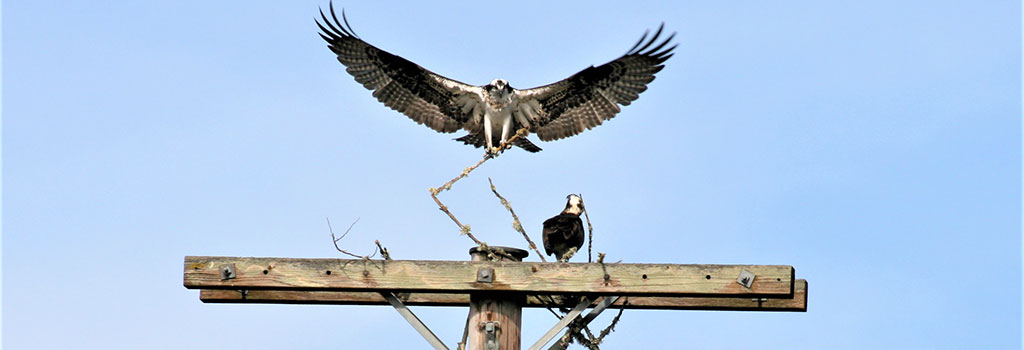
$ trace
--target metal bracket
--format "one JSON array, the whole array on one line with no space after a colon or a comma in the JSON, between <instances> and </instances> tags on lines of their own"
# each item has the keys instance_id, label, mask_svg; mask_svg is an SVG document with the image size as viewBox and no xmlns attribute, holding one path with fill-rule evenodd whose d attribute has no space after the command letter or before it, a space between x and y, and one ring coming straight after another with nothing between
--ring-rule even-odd
<instances>
[{"instance_id":1,"label":"metal bracket","mask_svg":"<svg viewBox=\"0 0 1024 350\"><path fill-rule=\"evenodd\" d=\"M485 339L484 350L500 350L500 346L497 339L497 333L500 328L500 322L493 321L489 321L481 324L484 329L485 335Z\"/></svg>"},{"instance_id":2,"label":"metal bracket","mask_svg":"<svg viewBox=\"0 0 1024 350\"><path fill-rule=\"evenodd\" d=\"M593 299L587 296L584 296L574 309L565 315L546 333L535 343L528 349L533 350L539 350L550 341L563 329L571 322L577 318L582 312L585 309L592 304ZM604 297L601 297L603 302Z\"/></svg>"},{"instance_id":3,"label":"metal bracket","mask_svg":"<svg viewBox=\"0 0 1024 350\"><path fill-rule=\"evenodd\" d=\"M583 317L582 324L584 326L589 324L602 312L620 298L619 296L607 296L599 302L596 305L587 315ZM560 341L555 341L547 350L565 350L565 348Z\"/></svg>"},{"instance_id":4,"label":"metal bracket","mask_svg":"<svg viewBox=\"0 0 1024 350\"><path fill-rule=\"evenodd\" d=\"M745 269L743 269L737 279L737 283L741 284L747 288L750 288L756 277L755 274Z\"/></svg>"},{"instance_id":5,"label":"metal bracket","mask_svg":"<svg viewBox=\"0 0 1024 350\"><path fill-rule=\"evenodd\" d=\"M236 278L235 264L231 263L233 264L229 264L221 266L220 271L221 280L227 280Z\"/></svg>"},{"instance_id":6,"label":"metal bracket","mask_svg":"<svg viewBox=\"0 0 1024 350\"><path fill-rule=\"evenodd\" d=\"M486 283L492 283L494 280L494 268L480 268L477 273L477 282Z\"/></svg>"},{"instance_id":7,"label":"metal bracket","mask_svg":"<svg viewBox=\"0 0 1024 350\"><path fill-rule=\"evenodd\" d=\"M380 292L381 295L397 310L415 330L421 334L435 350L449 350L443 343L415 314L391 292Z\"/></svg>"}]
</instances>

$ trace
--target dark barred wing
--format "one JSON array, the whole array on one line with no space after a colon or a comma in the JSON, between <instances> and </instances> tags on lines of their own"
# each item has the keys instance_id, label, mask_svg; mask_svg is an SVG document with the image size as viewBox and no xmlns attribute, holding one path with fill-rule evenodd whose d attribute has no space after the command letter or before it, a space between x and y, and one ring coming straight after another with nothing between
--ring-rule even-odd
<instances>
[{"instance_id":1,"label":"dark barred wing","mask_svg":"<svg viewBox=\"0 0 1024 350\"><path fill-rule=\"evenodd\" d=\"M468 123L477 123L483 111L479 93L480 88L440 76L410 61L374 47L356 36L349 25L343 13L343 21L338 21L331 3L329 19L321 9L321 18L324 23L317 21L321 36L355 80L373 92L375 98L389 107L404 114L418 123L423 124L436 131L448 133L457 131Z\"/></svg>"},{"instance_id":2,"label":"dark barred wing","mask_svg":"<svg viewBox=\"0 0 1024 350\"><path fill-rule=\"evenodd\" d=\"M608 63L596 67L592 66L579 72L564 80L549 85L518 91L519 105L516 113L530 121L532 129L542 141L556 140L576 135L614 117L620 110L619 105L628 105L638 98L639 94L647 89L647 84L654 80L656 73L663 69L663 63L673 55L672 51L676 46L665 48L674 37L674 33L658 44L658 39L663 32L664 23L648 41L647 33L623 56Z\"/></svg>"}]
</instances>

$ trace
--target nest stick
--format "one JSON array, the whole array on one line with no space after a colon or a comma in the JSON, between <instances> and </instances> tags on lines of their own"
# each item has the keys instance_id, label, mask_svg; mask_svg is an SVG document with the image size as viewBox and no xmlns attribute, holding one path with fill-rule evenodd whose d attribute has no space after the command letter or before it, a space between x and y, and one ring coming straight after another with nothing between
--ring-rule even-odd
<instances>
[{"instance_id":1,"label":"nest stick","mask_svg":"<svg viewBox=\"0 0 1024 350\"><path fill-rule=\"evenodd\" d=\"M328 217L327 222L332 238L335 247L338 251L342 253L358 259L369 260L377 254L376 248L373 253L369 255L358 255L350 252L341 248L338 244L339 241L345 237L359 220L358 218L352 223L340 237L337 237L333 231L331 224ZM379 244L378 242L378 247L382 247Z\"/></svg>"},{"instance_id":2,"label":"nest stick","mask_svg":"<svg viewBox=\"0 0 1024 350\"><path fill-rule=\"evenodd\" d=\"M507 199L500 195L492 181L491 178L488 178L492 192L498 197L500 201L510 213L513 219L513 227L516 231L520 232L528 243L530 249L534 250L543 262L547 262L543 254L541 254L535 243L530 239L518 217Z\"/></svg>"},{"instance_id":3,"label":"nest stick","mask_svg":"<svg viewBox=\"0 0 1024 350\"><path fill-rule=\"evenodd\" d=\"M475 164L466 168L457 176L453 178L438 188L430 188L429 191L433 199L441 211L445 212L459 228L461 233L469 237L475 243L480 246L486 246L486 244L477 239L472 233L469 225L463 225L448 208L448 207L441 202L437 196L440 192L451 189L455 182L466 177L474 170L490 159L495 156L489 152L483 158ZM513 141L521 137L525 137L528 132L528 128L521 128L514 135L499 146L501 150L507 149Z\"/></svg>"},{"instance_id":4,"label":"nest stick","mask_svg":"<svg viewBox=\"0 0 1024 350\"><path fill-rule=\"evenodd\" d=\"M588 229L588 263L592 261L592 248L593 228L590 221L587 209L584 204L583 213L585 217ZM582 195L583 194L579 194L581 202L583 202Z\"/></svg>"}]
</instances>

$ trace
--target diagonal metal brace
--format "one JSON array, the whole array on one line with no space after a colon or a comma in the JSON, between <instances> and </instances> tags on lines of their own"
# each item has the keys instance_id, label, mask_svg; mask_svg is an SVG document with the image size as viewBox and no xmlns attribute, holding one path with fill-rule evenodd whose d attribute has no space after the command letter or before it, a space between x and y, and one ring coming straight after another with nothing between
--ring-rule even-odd
<instances>
[{"instance_id":1,"label":"diagonal metal brace","mask_svg":"<svg viewBox=\"0 0 1024 350\"><path fill-rule=\"evenodd\" d=\"M437 336L403 303L391 292L379 292L413 327L422 336L431 344L435 350L449 350Z\"/></svg>"},{"instance_id":2,"label":"diagonal metal brace","mask_svg":"<svg viewBox=\"0 0 1024 350\"><path fill-rule=\"evenodd\" d=\"M619 296L609 296L600 301L583 319L581 323L585 326L591 322L602 312L620 298ZM561 341L556 341L548 350L564 350L565 348Z\"/></svg>"},{"instance_id":3,"label":"diagonal metal brace","mask_svg":"<svg viewBox=\"0 0 1024 350\"><path fill-rule=\"evenodd\" d=\"M535 343L528 350L539 350L550 341L565 327L577 317L592 303L592 299L588 296L584 296L574 309L573 309L563 317L546 333Z\"/></svg>"}]
</instances>

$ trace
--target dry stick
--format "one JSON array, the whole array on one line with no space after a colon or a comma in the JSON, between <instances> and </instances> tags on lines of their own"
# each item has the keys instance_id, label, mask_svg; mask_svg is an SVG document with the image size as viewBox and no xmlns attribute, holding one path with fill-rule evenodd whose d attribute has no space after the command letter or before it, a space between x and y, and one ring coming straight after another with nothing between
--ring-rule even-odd
<instances>
[{"instance_id":1,"label":"dry stick","mask_svg":"<svg viewBox=\"0 0 1024 350\"><path fill-rule=\"evenodd\" d=\"M614 317L609 326L604 329L600 332L600 335L595 337L593 333L589 329L589 327L585 325L582 330L586 332L589 339L584 338L578 334L577 335L581 340L585 340L586 342L581 341L582 344L592 350L599 350L599 346L603 341L604 338L613 331L620 319L625 307L619 309L618 314ZM604 270L605 266L604 259L606 254L598 252L598 262ZM629 305L628 297L624 297L623 305Z\"/></svg>"},{"instance_id":2,"label":"dry stick","mask_svg":"<svg viewBox=\"0 0 1024 350\"><path fill-rule=\"evenodd\" d=\"M358 217L340 237L336 237L334 233L330 223L329 218L327 218L327 222L333 241L335 248L340 252L347 255L357 258L365 260L369 260L377 254L376 248L373 253L369 255L363 256L352 253L340 248L337 242L345 237L359 220ZM379 242L378 243L378 247L380 247Z\"/></svg>"},{"instance_id":3,"label":"dry stick","mask_svg":"<svg viewBox=\"0 0 1024 350\"><path fill-rule=\"evenodd\" d=\"M622 314L625 309L625 307L620 308L617 314L613 319L610 325L600 332L600 334L595 341L597 345L600 344L606 336L612 332L619 321ZM624 306L629 304L629 300L627 295L623 303Z\"/></svg>"},{"instance_id":4,"label":"dry stick","mask_svg":"<svg viewBox=\"0 0 1024 350\"><path fill-rule=\"evenodd\" d=\"M563 349L567 348L568 344L574 341L591 350L600 350L599 346L605 337L612 332L621 318L624 308L620 308L619 312L613 319L610 325L601 331L596 337L589 328L589 325L582 323L583 319L575 320L570 325L567 331L560 339L560 345ZM604 259L607 254L599 252L597 262L606 271ZM624 304L628 304L628 297L625 297ZM607 281L608 276L606 272L605 276Z\"/></svg>"},{"instance_id":5,"label":"dry stick","mask_svg":"<svg viewBox=\"0 0 1024 350\"><path fill-rule=\"evenodd\" d=\"M585 205L583 205L583 201L582 194L579 194L582 208L583 206L583 211L587 224L589 236L588 239L588 263L592 262L592 246L593 228Z\"/></svg>"},{"instance_id":6,"label":"dry stick","mask_svg":"<svg viewBox=\"0 0 1024 350\"><path fill-rule=\"evenodd\" d=\"M579 250L575 247L571 247L570 249L565 252L559 262L568 262L578 251Z\"/></svg>"},{"instance_id":7,"label":"dry stick","mask_svg":"<svg viewBox=\"0 0 1024 350\"><path fill-rule=\"evenodd\" d=\"M440 192L450 189L454 183L463 178L469 176L467 175L488 160L495 156L488 154L481 160L474 165L464 169L462 173L438 188L430 188L429 191L433 199L442 211L446 213L459 227L461 233L466 235L478 245L486 248L486 244L478 240L471 232L470 226L461 224L458 220L439 199L437 196ZM499 146L503 150L510 146L512 142L518 138L526 136L529 128L521 128L514 135Z\"/></svg>"},{"instance_id":8,"label":"dry stick","mask_svg":"<svg viewBox=\"0 0 1024 350\"><path fill-rule=\"evenodd\" d=\"M513 227L516 231L520 232L529 244L530 248L535 251L542 261L542 262L546 262L545 257L540 252L536 245L529 237L522 225L518 217L511 206L509 201L501 195L500 195L492 181L491 178L488 178L492 192L499 198L501 202L510 213L513 218Z\"/></svg>"},{"instance_id":9,"label":"dry stick","mask_svg":"<svg viewBox=\"0 0 1024 350\"><path fill-rule=\"evenodd\" d=\"M383 247L379 240L375 240L375 243L378 249L381 253L383 259L386 260L391 260L391 258L389 252L386 247Z\"/></svg>"},{"instance_id":10,"label":"dry stick","mask_svg":"<svg viewBox=\"0 0 1024 350\"><path fill-rule=\"evenodd\" d=\"M588 327L585 326L581 329L587 333L587 337L583 337L582 334L576 333L572 335L580 342L580 344L592 350L600 350L599 346L605 337L612 332L619 321L625 308L623 306L618 312L611 322L611 324L600 332L600 335L596 336L590 331ZM625 299L623 305L628 305L628 297L624 297Z\"/></svg>"},{"instance_id":11,"label":"dry stick","mask_svg":"<svg viewBox=\"0 0 1024 350\"><path fill-rule=\"evenodd\" d=\"M579 331L576 329L577 325L575 321L569 325L568 330L559 340L560 345L559 347L563 349L567 349L569 344L571 344L573 340L574 334Z\"/></svg>"}]
</instances>

